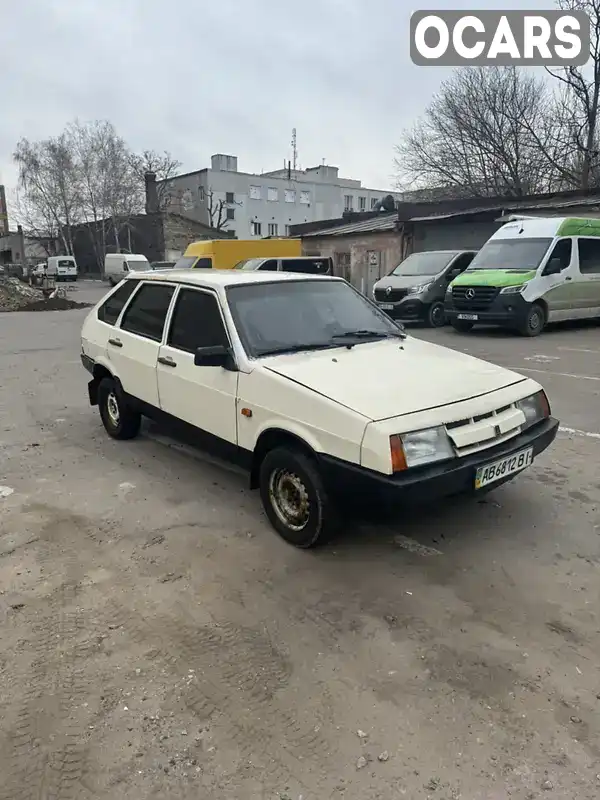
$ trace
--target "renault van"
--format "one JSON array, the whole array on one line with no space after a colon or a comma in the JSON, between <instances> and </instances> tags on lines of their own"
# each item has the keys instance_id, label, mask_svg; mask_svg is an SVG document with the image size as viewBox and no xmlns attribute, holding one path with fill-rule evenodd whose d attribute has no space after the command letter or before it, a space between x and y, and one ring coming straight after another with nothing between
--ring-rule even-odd
<instances>
[{"instance_id":1,"label":"renault van","mask_svg":"<svg viewBox=\"0 0 600 800\"><path fill-rule=\"evenodd\" d=\"M485 244L465 271L450 284L445 299L445 316L456 331L467 332L479 324L500 326L530 337L539 335L548 322L584 319L600 317L600 219L586 218L542 218L513 216Z\"/></svg>"}]
</instances>

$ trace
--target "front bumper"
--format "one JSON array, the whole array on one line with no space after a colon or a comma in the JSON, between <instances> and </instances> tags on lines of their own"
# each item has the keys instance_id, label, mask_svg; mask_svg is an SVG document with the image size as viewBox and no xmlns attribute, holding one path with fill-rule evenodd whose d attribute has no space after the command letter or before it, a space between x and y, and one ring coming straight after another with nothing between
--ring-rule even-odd
<instances>
[{"instance_id":1,"label":"front bumper","mask_svg":"<svg viewBox=\"0 0 600 800\"><path fill-rule=\"evenodd\" d=\"M475 315L478 319L464 320L479 324L499 325L505 327L518 327L524 323L530 306L518 292L514 294L498 294L489 306L482 310L476 307L470 308L461 306L457 308L452 298L445 299L444 305L445 315L448 322L464 319L461 315Z\"/></svg>"},{"instance_id":2,"label":"front bumper","mask_svg":"<svg viewBox=\"0 0 600 800\"><path fill-rule=\"evenodd\" d=\"M422 321L426 318L428 306L418 295L409 295L396 302L375 301L376 305L386 314L393 319L404 322L413 322ZM385 306L392 306L386 309Z\"/></svg>"},{"instance_id":3,"label":"front bumper","mask_svg":"<svg viewBox=\"0 0 600 800\"><path fill-rule=\"evenodd\" d=\"M363 502L390 505L401 503L428 503L452 495L484 493L488 490L496 488L520 473L514 473L507 478L491 484L480 490L475 490L475 476L477 469L532 446L534 458L544 451L553 441L559 428L559 421L550 417L508 441L472 455L437 464L412 469L392 475L386 475L324 455L320 456L322 474L328 489L345 503L349 498L356 498Z\"/></svg>"}]
</instances>

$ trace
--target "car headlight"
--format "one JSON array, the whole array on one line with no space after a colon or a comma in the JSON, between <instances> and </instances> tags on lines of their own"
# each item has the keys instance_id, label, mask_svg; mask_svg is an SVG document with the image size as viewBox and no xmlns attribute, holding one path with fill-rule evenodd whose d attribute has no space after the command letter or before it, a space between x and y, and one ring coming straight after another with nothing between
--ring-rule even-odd
<instances>
[{"instance_id":1,"label":"car headlight","mask_svg":"<svg viewBox=\"0 0 600 800\"><path fill-rule=\"evenodd\" d=\"M409 288L407 294L418 294L424 291L431 286L432 282L431 281L426 283Z\"/></svg>"},{"instance_id":2,"label":"car headlight","mask_svg":"<svg viewBox=\"0 0 600 800\"><path fill-rule=\"evenodd\" d=\"M390 443L393 471L397 472L409 468L433 463L451 458L455 455L453 448L444 426L440 426L419 431L390 436Z\"/></svg>"},{"instance_id":3,"label":"car headlight","mask_svg":"<svg viewBox=\"0 0 600 800\"><path fill-rule=\"evenodd\" d=\"M515 403L516 407L523 411L526 419L523 429L526 429L550 416L550 407L548 399L544 391L542 390L535 394L525 398Z\"/></svg>"},{"instance_id":4,"label":"car headlight","mask_svg":"<svg viewBox=\"0 0 600 800\"><path fill-rule=\"evenodd\" d=\"M522 293L528 285L527 282L519 285L505 287L500 290L500 294L513 294Z\"/></svg>"}]
</instances>

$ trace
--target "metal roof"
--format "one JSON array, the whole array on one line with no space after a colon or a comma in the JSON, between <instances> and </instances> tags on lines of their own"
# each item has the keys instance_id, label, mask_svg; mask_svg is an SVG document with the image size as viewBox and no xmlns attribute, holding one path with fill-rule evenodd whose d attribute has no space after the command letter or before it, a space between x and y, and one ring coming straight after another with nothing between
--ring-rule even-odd
<instances>
[{"instance_id":1,"label":"metal roof","mask_svg":"<svg viewBox=\"0 0 600 800\"><path fill-rule=\"evenodd\" d=\"M410 218L409 222L420 222L433 221L461 217L466 217L483 213L537 210L544 209L551 210L582 206L596 206L600 205L600 198L595 201L588 196L587 198L576 198L568 200L558 201L548 200L533 204L521 203L518 202L498 204L491 206L484 206L461 210L440 214L435 214Z\"/></svg>"},{"instance_id":2,"label":"metal roof","mask_svg":"<svg viewBox=\"0 0 600 800\"><path fill-rule=\"evenodd\" d=\"M341 236L362 233L376 233L386 231L392 231L396 229L398 218L397 212L391 212L380 216L321 230L313 231L302 235L302 238L328 236Z\"/></svg>"}]
</instances>

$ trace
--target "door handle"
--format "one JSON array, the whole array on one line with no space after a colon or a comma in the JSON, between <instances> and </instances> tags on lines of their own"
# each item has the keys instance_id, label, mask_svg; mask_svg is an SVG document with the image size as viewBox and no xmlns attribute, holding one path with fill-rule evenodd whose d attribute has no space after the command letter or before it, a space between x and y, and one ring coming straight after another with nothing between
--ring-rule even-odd
<instances>
[{"instance_id":1,"label":"door handle","mask_svg":"<svg viewBox=\"0 0 600 800\"><path fill-rule=\"evenodd\" d=\"M175 361L172 358L168 357L158 357L158 363L159 363L166 366L172 367L176 367L177 365Z\"/></svg>"},{"instance_id":2,"label":"door handle","mask_svg":"<svg viewBox=\"0 0 600 800\"><path fill-rule=\"evenodd\" d=\"M567 281L572 281L572 277L567 276L565 279Z\"/></svg>"},{"instance_id":3,"label":"door handle","mask_svg":"<svg viewBox=\"0 0 600 800\"><path fill-rule=\"evenodd\" d=\"M114 339L112 338L108 340L109 344L114 346L120 348L123 346L122 342L118 339Z\"/></svg>"}]
</instances>

